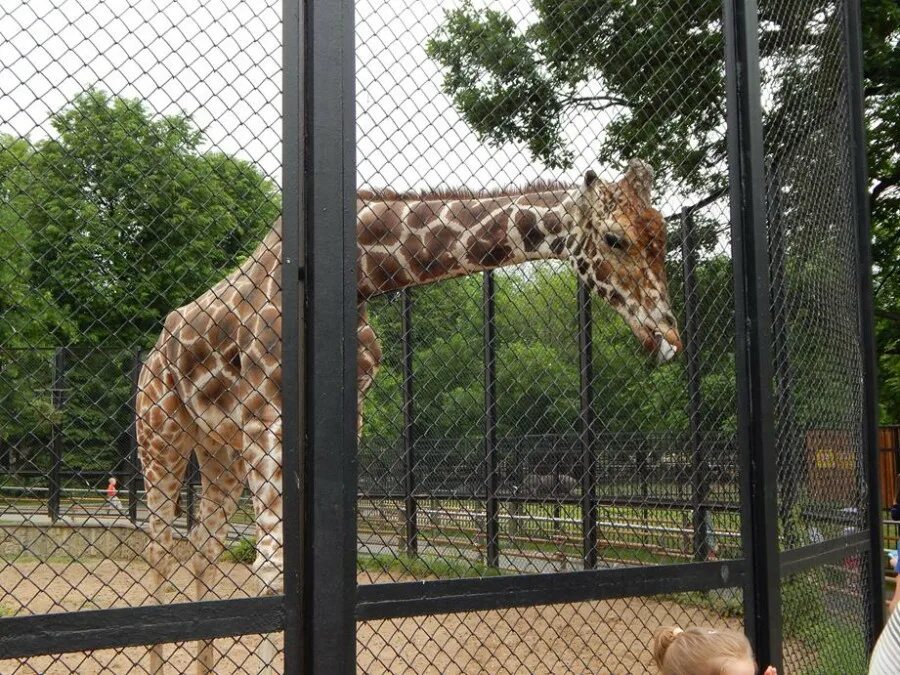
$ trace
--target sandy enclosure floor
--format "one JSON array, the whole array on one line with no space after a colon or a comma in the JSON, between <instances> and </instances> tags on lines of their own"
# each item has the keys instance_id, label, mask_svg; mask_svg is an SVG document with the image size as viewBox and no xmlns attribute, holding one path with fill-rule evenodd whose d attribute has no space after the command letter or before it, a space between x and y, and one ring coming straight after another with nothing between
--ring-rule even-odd
<instances>
[{"instance_id":1,"label":"sandy enclosure floor","mask_svg":"<svg viewBox=\"0 0 900 675\"><path fill-rule=\"evenodd\" d=\"M719 619L709 610L648 598L629 599L368 622L358 625L357 650L358 673L601 673L619 675L652 672L647 644L654 630L661 625L717 624L740 628L740 619ZM139 560L128 563L107 560L7 564L0 573L0 606L16 614L54 612L148 604L149 577L146 565ZM0 675L35 673L146 673L149 661L145 647L30 658L23 661L0 661ZM215 673L259 673L260 665L257 655L262 636L255 635L215 640L219 656ZM254 585L247 565L221 563L223 576L214 588L218 598L246 597ZM194 672L191 666L194 644L166 645L168 673ZM168 602L184 601L190 575L182 568L165 588ZM390 577L359 576L360 583L391 581ZM278 649L283 645L283 635L270 636ZM280 653L273 665L278 673L282 666Z\"/></svg>"}]
</instances>

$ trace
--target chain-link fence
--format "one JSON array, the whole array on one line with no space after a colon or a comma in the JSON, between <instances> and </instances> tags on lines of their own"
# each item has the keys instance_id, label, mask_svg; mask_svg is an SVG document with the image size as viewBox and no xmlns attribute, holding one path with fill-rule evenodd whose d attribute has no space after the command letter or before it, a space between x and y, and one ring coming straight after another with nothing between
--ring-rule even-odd
<instances>
[{"instance_id":1,"label":"chain-link fence","mask_svg":"<svg viewBox=\"0 0 900 675\"><path fill-rule=\"evenodd\" d=\"M655 672L652 639L670 626L745 630L760 659L793 673L862 672L882 610L868 300L864 278L868 259L861 185L857 6L835 0L613 3L590 0L193 2L41 0L0 9L0 286L0 671L5 672L210 672Z\"/></svg>"}]
</instances>

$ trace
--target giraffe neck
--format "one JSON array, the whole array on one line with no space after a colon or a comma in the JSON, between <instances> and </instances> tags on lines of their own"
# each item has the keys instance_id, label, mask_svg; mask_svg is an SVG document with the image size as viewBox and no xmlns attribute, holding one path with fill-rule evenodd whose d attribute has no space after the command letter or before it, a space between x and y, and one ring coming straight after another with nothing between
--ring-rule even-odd
<instances>
[{"instance_id":1,"label":"giraffe neck","mask_svg":"<svg viewBox=\"0 0 900 675\"><path fill-rule=\"evenodd\" d=\"M423 201L412 200L358 201L358 294L361 300L383 293L535 260L568 259L573 243L574 196L565 190L515 196L499 196L477 199L462 199Z\"/></svg>"}]
</instances>

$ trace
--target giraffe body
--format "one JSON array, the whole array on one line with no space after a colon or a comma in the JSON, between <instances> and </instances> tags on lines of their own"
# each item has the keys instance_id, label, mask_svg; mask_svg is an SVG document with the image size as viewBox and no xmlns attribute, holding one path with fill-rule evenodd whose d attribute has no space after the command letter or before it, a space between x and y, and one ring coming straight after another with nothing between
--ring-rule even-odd
<instances>
[{"instance_id":1,"label":"giraffe body","mask_svg":"<svg viewBox=\"0 0 900 675\"><path fill-rule=\"evenodd\" d=\"M191 451L197 455L201 471L200 515L190 537L196 551L191 562L198 600L214 594L216 562L224 549L228 524L246 484L255 504L258 555L253 567L265 593L282 592L281 355L281 224L279 220L244 264L196 300L170 313L158 340L140 373L136 403L137 434L150 514L150 542L146 555L153 574L154 596L161 602L161 588L172 572L173 529L178 496ZM642 162L632 162L622 181L610 184L587 172L584 184L570 190L551 188L519 195L473 195L465 197L396 195L388 197L362 192L358 196L358 373L359 431L363 400L378 371L382 352L366 314L365 302L378 294L534 260L568 260L586 283L620 313L647 351L666 361L681 350L680 336L670 310L664 268L665 224L650 202L651 171ZM203 642L198 657L198 672L211 672L215 657L211 644ZM162 649L152 649L151 670L162 669Z\"/></svg>"}]
</instances>

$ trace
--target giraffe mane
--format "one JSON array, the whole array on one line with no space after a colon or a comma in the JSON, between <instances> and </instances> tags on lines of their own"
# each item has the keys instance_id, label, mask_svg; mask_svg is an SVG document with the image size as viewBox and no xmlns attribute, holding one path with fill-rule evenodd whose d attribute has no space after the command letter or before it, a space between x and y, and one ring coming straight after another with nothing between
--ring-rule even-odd
<instances>
[{"instance_id":1,"label":"giraffe mane","mask_svg":"<svg viewBox=\"0 0 900 675\"><path fill-rule=\"evenodd\" d=\"M571 189L572 185L559 180L551 179L539 179L520 186L512 186L501 188L482 188L474 189L463 186L459 187L448 187L428 188L421 190L412 190L398 191L390 187L378 188L365 187L357 190L357 199L364 202L377 201L383 202L390 201L421 201L459 199L481 199L497 197L514 197L532 194L552 192Z\"/></svg>"}]
</instances>

